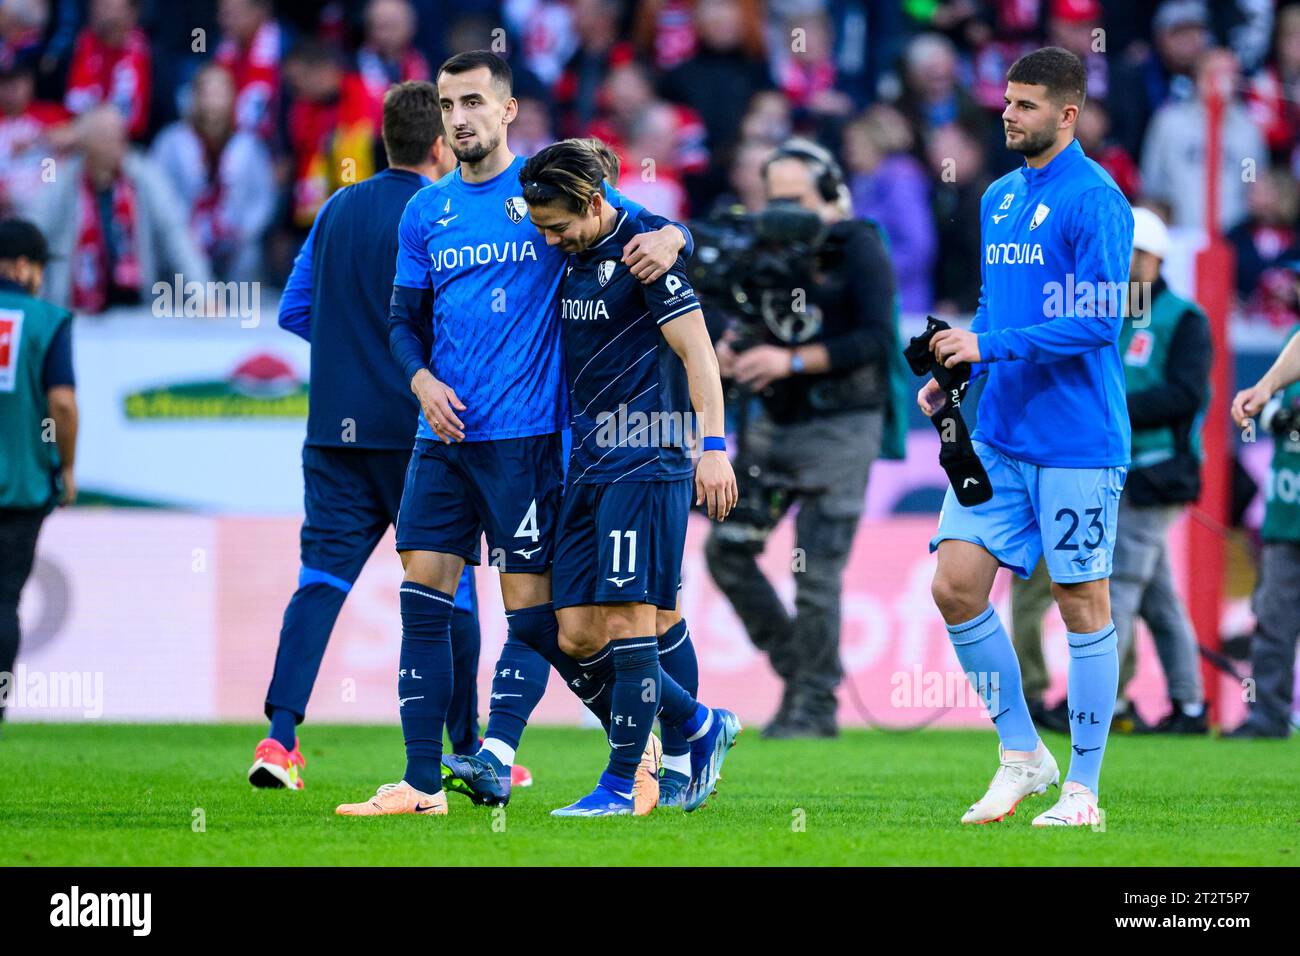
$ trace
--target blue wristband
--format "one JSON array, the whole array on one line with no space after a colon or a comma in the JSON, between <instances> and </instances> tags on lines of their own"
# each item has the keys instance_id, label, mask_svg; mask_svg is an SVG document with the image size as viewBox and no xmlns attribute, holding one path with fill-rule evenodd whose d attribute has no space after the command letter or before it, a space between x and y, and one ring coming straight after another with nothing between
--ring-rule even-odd
<instances>
[{"instance_id":1,"label":"blue wristband","mask_svg":"<svg viewBox=\"0 0 1300 956\"><path fill-rule=\"evenodd\" d=\"M710 436L705 436L703 440L702 450L706 452L709 451L726 451L726 441L724 437Z\"/></svg>"}]
</instances>

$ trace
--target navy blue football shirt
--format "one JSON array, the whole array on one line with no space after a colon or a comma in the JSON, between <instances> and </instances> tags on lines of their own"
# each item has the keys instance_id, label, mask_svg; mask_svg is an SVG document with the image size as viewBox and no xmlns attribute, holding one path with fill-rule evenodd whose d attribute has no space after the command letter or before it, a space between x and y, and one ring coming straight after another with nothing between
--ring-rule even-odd
<instances>
[{"instance_id":1,"label":"navy blue football shirt","mask_svg":"<svg viewBox=\"0 0 1300 956\"><path fill-rule=\"evenodd\" d=\"M684 260L679 256L673 267L653 283L643 285L620 260L628 240L653 226L620 211L614 230L584 252L570 256L560 288L560 311L565 364L570 392L572 447L567 479L571 483L610 483L620 481L662 481L690 477L694 472L686 444L696 432L684 365L663 336L660 326L701 307L686 277Z\"/></svg>"}]
</instances>

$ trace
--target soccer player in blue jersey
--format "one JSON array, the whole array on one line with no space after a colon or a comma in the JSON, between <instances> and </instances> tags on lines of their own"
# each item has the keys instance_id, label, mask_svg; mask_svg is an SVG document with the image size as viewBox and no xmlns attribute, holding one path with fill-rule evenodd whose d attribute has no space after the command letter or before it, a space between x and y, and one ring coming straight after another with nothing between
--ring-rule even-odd
<instances>
[{"instance_id":1,"label":"soccer player in blue jersey","mask_svg":"<svg viewBox=\"0 0 1300 956\"><path fill-rule=\"evenodd\" d=\"M545 148L526 163L518 176L531 220L549 245L570 254L559 295L573 434L572 452L557 536L553 586L563 648L576 657L608 656L612 679L608 766L592 793L553 814L561 816L645 815L659 802L658 778L635 772L658 711L692 740L705 740L712 723L718 725L708 757L712 764L707 780L693 781L682 805L690 812L710 794L722 761L741 727L732 713L700 706L670 681L661 681L655 611L675 608L688 513L693 499L719 521L734 507L738 491L723 439L723 394L715 355L698 301L679 258L668 272L648 285L638 282L621 260L625 245L647 227L605 200L601 162L584 142L567 141ZM701 434L698 465L691 462L691 440Z\"/></svg>"},{"instance_id":2,"label":"soccer player in blue jersey","mask_svg":"<svg viewBox=\"0 0 1300 956\"><path fill-rule=\"evenodd\" d=\"M397 689L408 761L402 782L382 786L372 800L338 807L341 814L446 813L439 766L450 679L449 625L455 584L465 564L480 562L479 537L487 533L490 563L498 568L510 632L494 673L490 722L479 759L470 761L471 795L484 804L507 801L514 755L528 717L544 691L552 665L570 686L583 684L584 672L558 646L558 629L551 601L550 567L563 478L560 432L567 424L556 298L565 256L539 240L519 191L518 172L524 161L510 153L505 133L517 110L509 65L486 50L452 56L438 71L438 90L444 128L460 167L412 197L399 224L397 267L390 306L390 346L422 408L398 518L397 545L406 572L400 591L403 632ZM687 239L686 231L616 198L633 217L659 227L625 249L626 264L639 279L653 279L673 264Z\"/></svg>"},{"instance_id":3,"label":"soccer player in blue jersey","mask_svg":"<svg viewBox=\"0 0 1300 956\"><path fill-rule=\"evenodd\" d=\"M931 547L939 553L932 590L960 662L983 696L1000 738L1000 765L987 792L962 818L963 823L986 823L1010 815L1020 800L1060 781L1056 762L1036 734L1022 691L1018 661L1004 628L988 600L1000 565L1027 579L1043 554L1066 628L1070 658L1068 693L1072 756L1058 802L1033 820L1035 826L1096 824L1099 773L1117 691L1118 661L1108 591L1118 506L1127 471L1130 437L1123 368L1117 344L1126 304L1133 231L1133 211L1113 181L1074 141L1075 124L1084 102L1085 70L1075 54L1052 46L1027 54L1009 68L1003 116L1006 145L1026 157L1024 166L992 183L981 200L982 292L971 330L946 330L933 336L932 351L948 367L970 362L985 379L973 441L993 488L992 500L970 508L960 505L949 488ZM931 379L917 397L927 416L943 407L943 391Z\"/></svg>"}]
</instances>

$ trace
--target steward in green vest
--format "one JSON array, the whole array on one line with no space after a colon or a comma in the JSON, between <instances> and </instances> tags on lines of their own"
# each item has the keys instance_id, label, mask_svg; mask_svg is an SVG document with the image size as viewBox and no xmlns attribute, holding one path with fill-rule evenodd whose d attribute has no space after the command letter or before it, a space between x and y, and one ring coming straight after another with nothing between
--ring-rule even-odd
<instances>
[{"instance_id":1,"label":"steward in green vest","mask_svg":"<svg viewBox=\"0 0 1300 956\"><path fill-rule=\"evenodd\" d=\"M1274 437L1274 453L1265 495L1267 500L1258 565L1258 576L1251 603L1257 623L1250 644L1253 693L1246 720L1226 736L1234 739L1283 738L1289 736L1294 718L1294 680L1297 644L1300 639L1300 327L1294 330L1278 358L1256 384L1237 393L1230 409L1235 425L1246 430L1258 413L1261 427ZM1300 293L1300 259L1286 263Z\"/></svg>"},{"instance_id":2,"label":"steward in green vest","mask_svg":"<svg viewBox=\"0 0 1300 956\"><path fill-rule=\"evenodd\" d=\"M1283 542L1300 543L1300 381L1286 387L1270 404L1261 416L1261 426L1274 436L1274 448L1267 486L1265 490L1266 502L1265 518L1261 530L1261 537L1266 542ZM1300 326L1290 333L1293 340L1300 334ZM1300 604L1300 594L1295 598Z\"/></svg>"},{"instance_id":3,"label":"steward in green vest","mask_svg":"<svg viewBox=\"0 0 1300 956\"><path fill-rule=\"evenodd\" d=\"M1124 493L1132 505L1181 504L1196 501L1200 496L1201 426L1208 401L1211 342L1207 318L1196 304L1173 293L1159 277L1151 285L1149 307L1140 319L1124 322L1119 343L1126 379L1127 400L1132 432L1131 465Z\"/></svg>"},{"instance_id":4,"label":"steward in green vest","mask_svg":"<svg viewBox=\"0 0 1300 956\"><path fill-rule=\"evenodd\" d=\"M50 382L46 376L47 360L55 347L70 347L72 315L68 311L30 296L20 285L0 275L0 424L0 508L49 510L61 498L65 460L61 457L57 432L57 418L53 418L49 392L52 387L73 387L73 380Z\"/></svg>"},{"instance_id":5,"label":"steward in green vest","mask_svg":"<svg viewBox=\"0 0 1300 956\"><path fill-rule=\"evenodd\" d=\"M44 519L56 503L70 504L75 497L73 473L77 418L71 351L71 313L36 298L49 256L45 239L36 227L24 221L11 219L0 222L0 720L5 712L20 638L17 612L20 596L33 564L37 538Z\"/></svg>"}]
</instances>

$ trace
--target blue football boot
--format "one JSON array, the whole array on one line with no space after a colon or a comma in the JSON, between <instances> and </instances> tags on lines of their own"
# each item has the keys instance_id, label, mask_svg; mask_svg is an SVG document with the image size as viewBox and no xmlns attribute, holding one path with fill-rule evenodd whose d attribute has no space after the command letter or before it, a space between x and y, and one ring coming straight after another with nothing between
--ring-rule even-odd
<instances>
[{"instance_id":1,"label":"blue football boot","mask_svg":"<svg viewBox=\"0 0 1300 956\"><path fill-rule=\"evenodd\" d=\"M724 759L743 728L736 714L724 709L713 709L709 730L699 739L691 742L692 752L692 779L685 791L682 806L684 812L691 812L700 807L716 789Z\"/></svg>"},{"instance_id":2,"label":"blue football boot","mask_svg":"<svg viewBox=\"0 0 1300 956\"><path fill-rule=\"evenodd\" d=\"M634 804L632 794L623 795L598 784L591 793L568 806L552 810L550 815L561 817L596 817L626 815L633 815Z\"/></svg>"}]
</instances>

